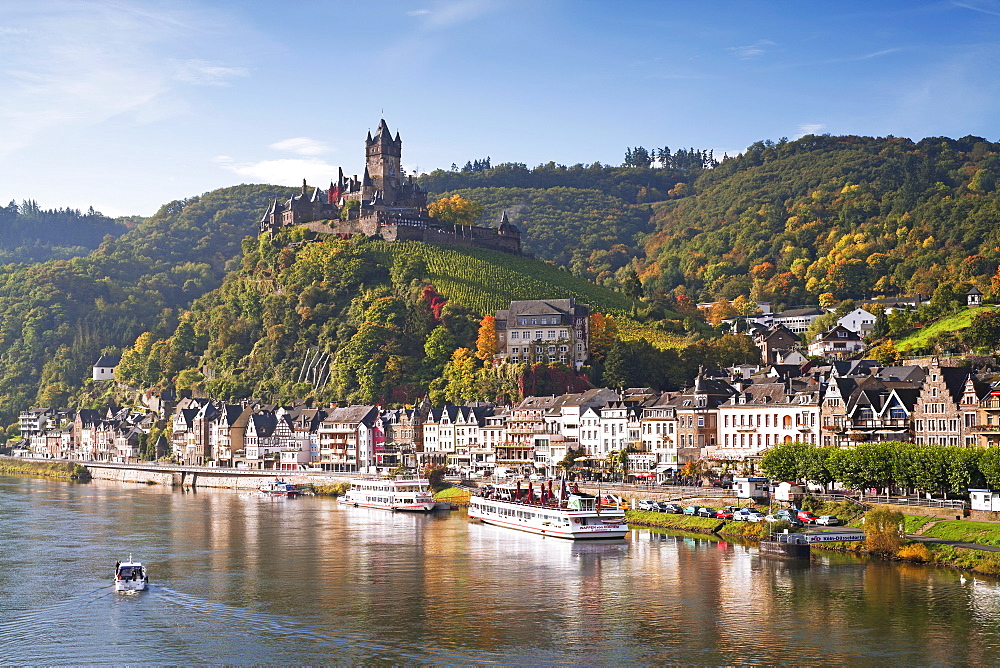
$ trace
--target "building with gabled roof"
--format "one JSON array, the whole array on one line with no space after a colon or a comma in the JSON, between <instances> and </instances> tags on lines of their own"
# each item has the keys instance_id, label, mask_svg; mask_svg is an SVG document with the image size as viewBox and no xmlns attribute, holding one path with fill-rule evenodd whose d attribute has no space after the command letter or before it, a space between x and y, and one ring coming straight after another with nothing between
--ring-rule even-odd
<instances>
[{"instance_id":1,"label":"building with gabled roof","mask_svg":"<svg viewBox=\"0 0 1000 668\"><path fill-rule=\"evenodd\" d=\"M574 297L558 299L512 301L507 309L498 310L495 315L496 347L495 362L562 363L579 370L589 357L589 304L577 304Z\"/></svg>"}]
</instances>

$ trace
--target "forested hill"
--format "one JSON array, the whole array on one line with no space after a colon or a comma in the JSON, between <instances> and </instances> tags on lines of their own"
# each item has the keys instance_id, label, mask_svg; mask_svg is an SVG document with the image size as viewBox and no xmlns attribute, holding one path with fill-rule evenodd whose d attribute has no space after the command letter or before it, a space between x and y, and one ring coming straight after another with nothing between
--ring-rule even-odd
<instances>
[{"instance_id":1,"label":"forested hill","mask_svg":"<svg viewBox=\"0 0 1000 668\"><path fill-rule=\"evenodd\" d=\"M667 147L649 150L637 147L627 149L622 166L595 164L566 166L550 162L530 169L522 163L505 163L493 166L488 158L469 162L462 169L437 170L419 177L419 183L435 197L457 194L477 202L484 207L483 224L495 224L503 209L521 230L523 251L606 286L619 290L633 273L625 267L643 254L642 243L644 236L653 231L650 203L682 196L698 175L716 164L711 152L692 149L671 150Z\"/></svg>"},{"instance_id":2,"label":"forested hill","mask_svg":"<svg viewBox=\"0 0 1000 668\"><path fill-rule=\"evenodd\" d=\"M975 285L987 293L1000 256L1000 193L996 190L1000 168L1000 145L973 136L960 139L930 138L917 142L901 138L809 136L793 142L757 142L739 157L727 159L695 180L692 196L654 205L656 232L645 240L647 263L641 273L647 295L656 296L685 293L698 300L731 299L741 294L786 305L815 304L822 293L831 293L836 300L918 292L931 295L940 285Z\"/></svg>"},{"instance_id":3,"label":"forested hill","mask_svg":"<svg viewBox=\"0 0 1000 668\"><path fill-rule=\"evenodd\" d=\"M64 406L79 386L103 348L128 346L144 331L169 332L176 326L178 311L189 307L192 300L217 287L225 274L227 262L238 255L241 239L255 232L260 213L273 197L286 196L294 189L270 186L237 186L165 205L153 216L116 239L107 240L87 256L28 265L0 266L0 417L6 425L21 410L33 405Z\"/></svg>"},{"instance_id":4,"label":"forested hill","mask_svg":"<svg viewBox=\"0 0 1000 668\"><path fill-rule=\"evenodd\" d=\"M91 209L86 213L71 209L44 210L34 200L26 200L19 205L12 201L5 207L0 207L0 264L41 262L52 259L66 259L87 254L101 243L108 234L115 238L127 230L123 222L114 220Z\"/></svg>"}]
</instances>

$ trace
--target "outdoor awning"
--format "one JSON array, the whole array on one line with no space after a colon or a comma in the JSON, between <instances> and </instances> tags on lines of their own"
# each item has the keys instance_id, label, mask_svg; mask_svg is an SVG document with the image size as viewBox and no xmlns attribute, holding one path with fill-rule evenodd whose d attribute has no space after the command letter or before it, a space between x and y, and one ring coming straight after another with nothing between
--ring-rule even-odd
<instances>
[{"instance_id":1,"label":"outdoor awning","mask_svg":"<svg viewBox=\"0 0 1000 668\"><path fill-rule=\"evenodd\" d=\"M667 465L661 465L663 464L656 466L655 471L657 473L661 473L667 471L674 470L674 467Z\"/></svg>"}]
</instances>

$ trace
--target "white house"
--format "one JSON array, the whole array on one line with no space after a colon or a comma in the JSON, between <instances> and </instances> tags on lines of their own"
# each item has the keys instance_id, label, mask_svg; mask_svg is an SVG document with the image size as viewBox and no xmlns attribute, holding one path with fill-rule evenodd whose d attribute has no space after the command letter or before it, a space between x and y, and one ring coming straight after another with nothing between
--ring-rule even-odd
<instances>
[{"instance_id":1,"label":"white house","mask_svg":"<svg viewBox=\"0 0 1000 668\"><path fill-rule=\"evenodd\" d=\"M120 356L112 355L102 355L93 366L92 371L92 379L96 381L103 381L114 380L114 373L116 368L120 362Z\"/></svg>"},{"instance_id":2,"label":"white house","mask_svg":"<svg viewBox=\"0 0 1000 668\"><path fill-rule=\"evenodd\" d=\"M857 333L851 331L842 325L838 325L829 331L816 337L807 349L810 355L841 358L849 356L856 352L865 348L865 344Z\"/></svg>"},{"instance_id":3,"label":"white house","mask_svg":"<svg viewBox=\"0 0 1000 668\"><path fill-rule=\"evenodd\" d=\"M763 382L751 384L719 406L719 432L716 449L705 452L707 456L718 459L740 459L757 456L770 447L783 443L795 441L818 444L820 429L820 394L818 384L797 386L784 382Z\"/></svg>"},{"instance_id":4,"label":"white house","mask_svg":"<svg viewBox=\"0 0 1000 668\"><path fill-rule=\"evenodd\" d=\"M839 319L838 324L862 337L868 336L873 330L876 316L862 308L857 308Z\"/></svg>"}]
</instances>

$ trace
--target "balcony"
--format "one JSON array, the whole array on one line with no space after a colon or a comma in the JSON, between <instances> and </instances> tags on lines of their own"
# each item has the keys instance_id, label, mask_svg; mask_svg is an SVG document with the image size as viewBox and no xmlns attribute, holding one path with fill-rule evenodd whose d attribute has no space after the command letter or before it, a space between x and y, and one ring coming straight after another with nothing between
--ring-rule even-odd
<instances>
[{"instance_id":1,"label":"balcony","mask_svg":"<svg viewBox=\"0 0 1000 668\"><path fill-rule=\"evenodd\" d=\"M966 428L971 432L976 433L985 433L1000 432L1000 424L995 425L989 424L984 425L977 425Z\"/></svg>"}]
</instances>

